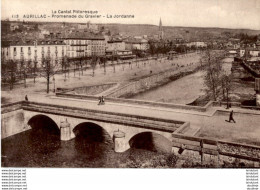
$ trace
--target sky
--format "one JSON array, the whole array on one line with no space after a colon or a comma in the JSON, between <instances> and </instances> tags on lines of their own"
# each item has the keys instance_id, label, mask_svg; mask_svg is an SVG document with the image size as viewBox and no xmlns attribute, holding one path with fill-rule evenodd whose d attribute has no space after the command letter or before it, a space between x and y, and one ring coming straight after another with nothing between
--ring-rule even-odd
<instances>
[{"instance_id":1,"label":"sky","mask_svg":"<svg viewBox=\"0 0 260 190\"><path fill-rule=\"evenodd\" d=\"M12 18L12 15L18 15L20 20L31 21L42 21L75 22L85 23L89 21L92 23L112 23L135 24L149 24L158 25L161 17L163 26L176 26L199 27L241 28L260 30L260 0L2 0L1 5L1 15L2 19L17 20L17 18ZM101 18L85 18L85 13L82 18L52 18L52 11L57 11L59 10L87 10L98 11L97 15L101 15ZM42 15L46 14L47 18L33 18L27 19L23 18L23 14ZM123 15L134 15L134 18L107 18L107 15ZM81 14L76 14L77 17Z\"/></svg>"}]
</instances>

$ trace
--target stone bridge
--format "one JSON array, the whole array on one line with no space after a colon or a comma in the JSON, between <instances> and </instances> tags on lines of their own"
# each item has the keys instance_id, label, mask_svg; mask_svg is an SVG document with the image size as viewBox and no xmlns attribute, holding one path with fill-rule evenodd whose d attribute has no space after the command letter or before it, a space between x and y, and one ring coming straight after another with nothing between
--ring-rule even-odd
<instances>
[{"instance_id":1,"label":"stone bridge","mask_svg":"<svg viewBox=\"0 0 260 190\"><path fill-rule=\"evenodd\" d=\"M65 141L70 140L77 136L80 130L75 130L82 127L95 127L103 129L110 136L114 143L114 151L121 152L125 151L129 148L133 138L141 136L146 133L159 135L163 140L168 142L172 152L181 157L187 157L197 162L204 164L213 162L219 165L226 163L231 163L238 162L242 165L249 164L246 166L255 167L260 167L260 147L258 146L243 144L193 136L189 136L185 132L189 127L191 123L181 121L142 116L130 114L126 114L87 109L76 107L23 101L2 106L2 114L1 126L2 138L6 138L24 131L29 130L41 123L52 123L52 126L59 131L60 139ZM145 143L153 143L150 141L145 141Z\"/></svg>"},{"instance_id":2,"label":"stone bridge","mask_svg":"<svg viewBox=\"0 0 260 190\"><path fill-rule=\"evenodd\" d=\"M36 119L41 122L46 122L46 119L56 124L60 131L60 140L72 140L76 136L75 128L79 126L86 125L98 126L104 129L113 140L115 144L115 152L123 152L130 148L129 141L136 136L143 133L155 133L164 137L172 143L172 134L178 129L189 125L189 122L184 122L180 121L156 118L125 114L121 114L117 113L94 110L72 107L32 102L26 102L25 101L2 107L2 138L4 138L31 129Z\"/></svg>"}]
</instances>

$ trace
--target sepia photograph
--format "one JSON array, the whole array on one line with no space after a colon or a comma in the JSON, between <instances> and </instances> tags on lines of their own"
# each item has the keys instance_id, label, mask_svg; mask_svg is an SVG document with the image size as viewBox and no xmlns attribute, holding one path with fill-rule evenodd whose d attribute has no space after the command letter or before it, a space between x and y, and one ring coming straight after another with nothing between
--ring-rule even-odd
<instances>
[{"instance_id":1,"label":"sepia photograph","mask_svg":"<svg viewBox=\"0 0 260 190\"><path fill-rule=\"evenodd\" d=\"M260 168L260 0L95 0L58 0L54 1L26 0L1 0L1 168L85 168L127 168L187 169Z\"/></svg>"}]
</instances>

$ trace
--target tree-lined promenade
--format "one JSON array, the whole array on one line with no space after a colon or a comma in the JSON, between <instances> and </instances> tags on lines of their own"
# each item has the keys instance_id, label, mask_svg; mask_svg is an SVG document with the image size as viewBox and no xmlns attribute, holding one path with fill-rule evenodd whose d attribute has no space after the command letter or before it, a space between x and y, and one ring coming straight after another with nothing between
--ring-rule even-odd
<instances>
[{"instance_id":1,"label":"tree-lined promenade","mask_svg":"<svg viewBox=\"0 0 260 190\"><path fill-rule=\"evenodd\" d=\"M194 53L184 54L176 56L173 60L167 60L167 58L144 58L124 61L122 60L109 60L102 64L103 59L98 58L94 58L98 61L92 60L86 60L87 64L81 66L72 64L69 66L65 64L61 65L58 64L50 66L47 65L52 60L44 60L45 67L41 68L36 79L32 78L26 78L26 89L22 79L10 90L8 83L6 85L2 85L2 98L21 100L25 94L36 93L46 94L46 90L48 75L49 77L49 91L53 92L54 88L64 87L65 88L71 88L96 84L101 84L109 82L118 82L123 84L131 80L138 79L139 77L148 76L152 73L153 74L169 70L170 69L176 69L176 72L180 72L192 68L194 68L200 65L201 54L195 52ZM58 68L60 70L54 70Z\"/></svg>"}]
</instances>

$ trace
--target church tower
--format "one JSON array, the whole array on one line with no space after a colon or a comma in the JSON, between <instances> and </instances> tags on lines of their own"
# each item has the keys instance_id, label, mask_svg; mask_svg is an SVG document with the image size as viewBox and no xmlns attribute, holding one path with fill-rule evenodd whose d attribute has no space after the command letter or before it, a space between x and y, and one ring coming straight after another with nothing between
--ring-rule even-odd
<instances>
[{"instance_id":1,"label":"church tower","mask_svg":"<svg viewBox=\"0 0 260 190\"><path fill-rule=\"evenodd\" d=\"M164 31L163 30L161 18L160 17L159 28L159 39L162 40L163 40L164 36Z\"/></svg>"}]
</instances>

